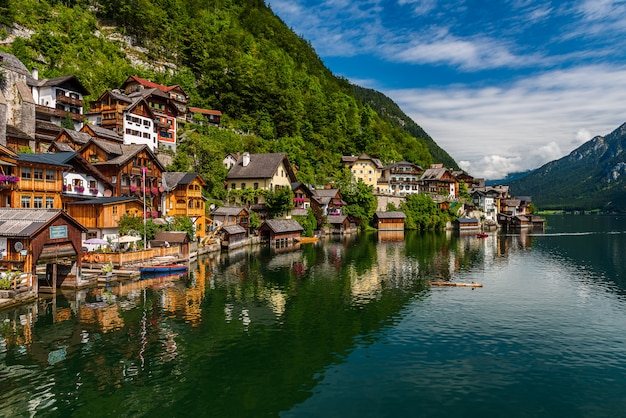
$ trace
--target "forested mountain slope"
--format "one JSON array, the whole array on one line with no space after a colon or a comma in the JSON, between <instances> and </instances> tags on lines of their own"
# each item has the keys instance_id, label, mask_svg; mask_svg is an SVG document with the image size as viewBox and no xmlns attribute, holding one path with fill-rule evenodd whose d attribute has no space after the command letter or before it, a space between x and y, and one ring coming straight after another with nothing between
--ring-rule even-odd
<instances>
[{"instance_id":1,"label":"forested mountain slope","mask_svg":"<svg viewBox=\"0 0 626 418\"><path fill-rule=\"evenodd\" d=\"M520 179L510 183L511 193L518 195L532 195L534 204L541 209L569 209L586 210L597 209L623 211L626 206L626 123L605 137L597 136L559 160L553 161L541 167Z\"/></svg>"},{"instance_id":2,"label":"forested mountain slope","mask_svg":"<svg viewBox=\"0 0 626 418\"><path fill-rule=\"evenodd\" d=\"M131 74L167 85L180 85L190 96L190 105L219 110L224 114L223 125L231 129L219 131L203 128L188 133L180 148L175 168L201 171L215 191L223 188L221 158L228 152L270 152L285 151L298 170L299 180L311 183L322 183L333 177L339 168L340 156L365 152L386 162L404 160L427 166L433 162L443 162L456 168L456 164L419 126L402 114L403 124L361 95L344 79L336 77L327 69L306 40L297 36L260 0L0 0L0 34L0 48L17 56L30 69L38 67L43 78L75 74L92 94L86 101L94 100L107 89L117 88Z\"/></svg>"}]
</instances>

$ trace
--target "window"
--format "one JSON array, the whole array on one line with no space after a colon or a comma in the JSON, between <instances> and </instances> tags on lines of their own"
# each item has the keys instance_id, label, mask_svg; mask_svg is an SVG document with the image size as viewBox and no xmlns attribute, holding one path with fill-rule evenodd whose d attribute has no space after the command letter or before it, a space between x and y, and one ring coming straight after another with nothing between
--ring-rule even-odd
<instances>
[{"instance_id":1,"label":"window","mask_svg":"<svg viewBox=\"0 0 626 418\"><path fill-rule=\"evenodd\" d=\"M111 178L111 182L114 184L118 183L117 182L117 176L112 176Z\"/></svg>"},{"instance_id":2,"label":"window","mask_svg":"<svg viewBox=\"0 0 626 418\"><path fill-rule=\"evenodd\" d=\"M89 182L89 186L91 189L95 189L97 186L96 181L94 180L90 180Z\"/></svg>"},{"instance_id":3,"label":"window","mask_svg":"<svg viewBox=\"0 0 626 418\"><path fill-rule=\"evenodd\" d=\"M46 170L46 181L54 181L55 179L55 174L54 170Z\"/></svg>"},{"instance_id":4,"label":"window","mask_svg":"<svg viewBox=\"0 0 626 418\"><path fill-rule=\"evenodd\" d=\"M234 183L231 184L231 189L234 190L236 189L236 184Z\"/></svg>"},{"instance_id":5,"label":"window","mask_svg":"<svg viewBox=\"0 0 626 418\"><path fill-rule=\"evenodd\" d=\"M254 190L257 190L259 187L259 183L254 183Z\"/></svg>"},{"instance_id":6,"label":"window","mask_svg":"<svg viewBox=\"0 0 626 418\"><path fill-rule=\"evenodd\" d=\"M112 208L112 213L115 217L118 213L118 206L116 205L115 204Z\"/></svg>"},{"instance_id":7,"label":"window","mask_svg":"<svg viewBox=\"0 0 626 418\"><path fill-rule=\"evenodd\" d=\"M21 178L24 179L31 179L31 170L32 169L23 167L21 170Z\"/></svg>"},{"instance_id":8,"label":"window","mask_svg":"<svg viewBox=\"0 0 626 418\"><path fill-rule=\"evenodd\" d=\"M39 209L43 208L43 198L40 196L36 196L34 197L33 208Z\"/></svg>"},{"instance_id":9,"label":"window","mask_svg":"<svg viewBox=\"0 0 626 418\"><path fill-rule=\"evenodd\" d=\"M54 198L52 197L46 197L46 206L44 206L48 209L50 209L54 208Z\"/></svg>"},{"instance_id":10,"label":"window","mask_svg":"<svg viewBox=\"0 0 626 418\"><path fill-rule=\"evenodd\" d=\"M241 188L242 190L246 188L246 183L241 183Z\"/></svg>"},{"instance_id":11,"label":"window","mask_svg":"<svg viewBox=\"0 0 626 418\"><path fill-rule=\"evenodd\" d=\"M24 208L30 208L31 206L31 200L30 196L22 196L21 199L21 207Z\"/></svg>"},{"instance_id":12,"label":"window","mask_svg":"<svg viewBox=\"0 0 626 418\"><path fill-rule=\"evenodd\" d=\"M73 179L72 182L73 186L82 186L83 184L83 180L81 179Z\"/></svg>"},{"instance_id":13,"label":"window","mask_svg":"<svg viewBox=\"0 0 626 418\"><path fill-rule=\"evenodd\" d=\"M43 169L34 168L34 179L37 180L43 180Z\"/></svg>"}]
</instances>

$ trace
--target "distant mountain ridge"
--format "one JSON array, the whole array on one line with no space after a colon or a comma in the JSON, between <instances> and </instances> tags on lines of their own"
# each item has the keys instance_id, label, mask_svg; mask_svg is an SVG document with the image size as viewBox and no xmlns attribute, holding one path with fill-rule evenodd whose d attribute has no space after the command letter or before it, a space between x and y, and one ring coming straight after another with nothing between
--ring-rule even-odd
<instances>
[{"instance_id":1,"label":"distant mountain ridge","mask_svg":"<svg viewBox=\"0 0 626 418\"><path fill-rule=\"evenodd\" d=\"M520 179L509 183L512 195L531 195L536 206L541 209L579 209L583 210L598 209L624 211L626 207L626 124L624 124L606 136L596 136L564 157L546 164Z\"/></svg>"}]
</instances>

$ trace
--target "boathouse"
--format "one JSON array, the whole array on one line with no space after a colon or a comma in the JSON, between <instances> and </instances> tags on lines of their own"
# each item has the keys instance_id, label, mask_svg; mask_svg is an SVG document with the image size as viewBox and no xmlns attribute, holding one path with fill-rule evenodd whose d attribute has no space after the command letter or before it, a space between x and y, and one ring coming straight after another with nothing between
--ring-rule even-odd
<instances>
[{"instance_id":1,"label":"boathouse","mask_svg":"<svg viewBox=\"0 0 626 418\"><path fill-rule=\"evenodd\" d=\"M328 215L327 218L327 224L330 225L328 232L332 234L339 234L341 235L353 233L357 231L357 228L355 224L350 222L350 218L345 215Z\"/></svg>"},{"instance_id":2,"label":"boathouse","mask_svg":"<svg viewBox=\"0 0 626 418\"><path fill-rule=\"evenodd\" d=\"M479 229L479 223L478 219L474 218L459 218L454 221L456 229L460 231L473 231Z\"/></svg>"},{"instance_id":3,"label":"boathouse","mask_svg":"<svg viewBox=\"0 0 626 418\"><path fill-rule=\"evenodd\" d=\"M212 216L214 224L219 225L225 226L232 225L239 225L246 229L248 228L249 220L249 212L246 208L242 207L220 207L213 210Z\"/></svg>"},{"instance_id":4,"label":"boathouse","mask_svg":"<svg viewBox=\"0 0 626 418\"><path fill-rule=\"evenodd\" d=\"M20 279L21 283L14 282L13 288L23 285L28 287L34 292L48 292L55 293L58 287L76 287L79 283L81 275L82 244L82 234L88 230L61 209L34 209L0 208L0 252L2 256L0 263L0 268L5 271L19 271L23 274ZM40 273L38 281L38 270Z\"/></svg>"},{"instance_id":5,"label":"boathouse","mask_svg":"<svg viewBox=\"0 0 626 418\"><path fill-rule=\"evenodd\" d=\"M151 246L157 247L164 246L179 247L179 257L185 259L189 257L190 251L190 240L187 232L183 231L158 231L155 235L155 239L151 241Z\"/></svg>"},{"instance_id":6,"label":"boathouse","mask_svg":"<svg viewBox=\"0 0 626 418\"><path fill-rule=\"evenodd\" d=\"M376 228L380 231L397 231L404 230L404 227L406 215L400 211L391 211L387 212L377 211L374 215L374 221Z\"/></svg>"},{"instance_id":7,"label":"boathouse","mask_svg":"<svg viewBox=\"0 0 626 418\"><path fill-rule=\"evenodd\" d=\"M264 221L259 229L259 233L261 240L261 242L276 246L289 245L293 243L294 239L300 238L304 229L298 222L292 219L272 219Z\"/></svg>"},{"instance_id":8,"label":"boathouse","mask_svg":"<svg viewBox=\"0 0 626 418\"><path fill-rule=\"evenodd\" d=\"M247 236L246 229L239 225L230 225L222 228L221 239L221 245L222 249L230 250L233 249L238 248L247 244Z\"/></svg>"}]
</instances>

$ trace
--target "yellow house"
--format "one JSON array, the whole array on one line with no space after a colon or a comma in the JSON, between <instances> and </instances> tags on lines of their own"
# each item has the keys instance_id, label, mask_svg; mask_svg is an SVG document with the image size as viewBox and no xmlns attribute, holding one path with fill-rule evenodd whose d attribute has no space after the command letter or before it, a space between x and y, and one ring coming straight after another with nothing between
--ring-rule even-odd
<instances>
[{"instance_id":1,"label":"yellow house","mask_svg":"<svg viewBox=\"0 0 626 418\"><path fill-rule=\"evenodd\" d=\"M227 186L229 190L240 190L249 189L274 191L286 187L291 189L291 183L296 182L296 177L285 153L251 154L246 152L240 156L237 161L231 168L227 176ZM255 203L261 204L265 202L261 196L255 200Z\"/></svg>"},{"instance_id":2,"label":"yellow house","mask_svg":"<svg viewBox=\"0 0 626 418\"><path fill-rule=\"evenodd\" d=\"M17 167L13 167L15 175L5 177L20 178L9 191L3 189L4 199L0 202L0 206L18 208L49 209L62 209L63 172L73 167L67 163L67 153L53 154L19 154L16 163Z\"/></svg>"},{"instance_id":3,"label":"yellow house","mask_svg":"<svg viewBox=\"0 0 626 418\"><path fill-rule=\"evenodd\" d=\"M366 154L362 154L359 156L342 156L342 162L343 166L348 167L352 174L352 180L357 183L359 180L375 189L379 186L379 179L381 178L383 166L379 159L370 157Z\"/></svg>"},{"instance_id":4,"label":"yellow house","mask_svg":"<svg viewBox=\"0 0 626 418\"><path fill-rule=\"evenodd\" d=\"M165 189L164 206L162 211L165 217L189 217L194 224L196 236L200 238L204 237L206 232L206 223L205 200L202 194L202 190L207 184L198 173L173 172L163 172L162 184Z\"/></svg>"}]
</instances>

